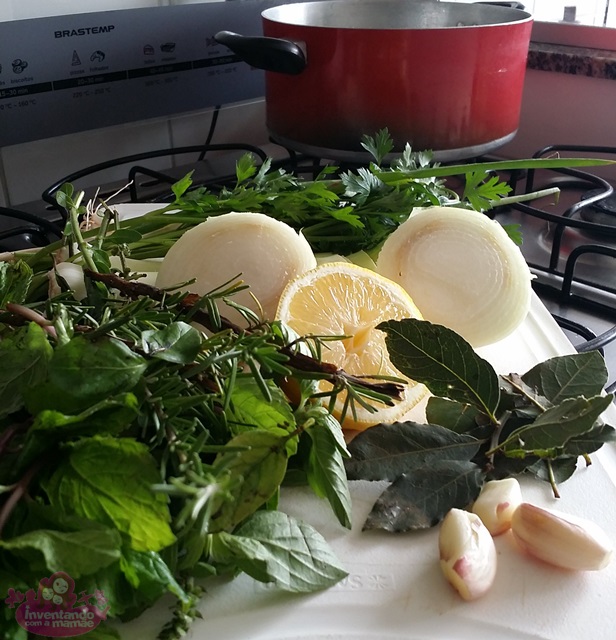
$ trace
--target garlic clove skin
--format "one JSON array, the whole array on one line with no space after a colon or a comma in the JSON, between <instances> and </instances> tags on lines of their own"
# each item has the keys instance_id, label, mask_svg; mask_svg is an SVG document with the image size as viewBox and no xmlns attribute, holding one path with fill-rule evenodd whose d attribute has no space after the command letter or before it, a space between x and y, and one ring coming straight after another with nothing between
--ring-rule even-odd
<instances>
[{"instance_id":1,"label":"garlic clove skin","mask_svg":"<svg viewBox=\"0 0 616 640\"><path fill-rule=\"evenodd\" d=\"M478 515L492 536L500 535L510 529L512 516L517 507L522 503L522 494L519 482L514 478L504 478L506 479L488 481L483 487L472 508L472 512Z\"/></svg>"},{"instance_id":2,"label":"garlic clove skin","mask_svg":"<svg viewBox=\"0 0 616 640\"><path fill-rule=\"evenodd\" d=\"M594 571L603 569L609 564L613 555L613 542L603 530L593 522L567 514L543 508L527 503L521 503L514 512L511 524L512 533L520 548L530 555L545 562L561 568L580 571Z\"/></svg>"},{"instance_id":3,"label":"garlic clove skin","mask_svg":"<svg viewBox=\"0 0 616 640\"><path fill-rule=\"evenodd\" d=\"M497 565L497 556L493 538L477 514L454 508L450 510L442 522L439 533L440 566L445 577L464 600L474 600L485 594L493 584L495 578Z\"/></svg>"}]
</instances>

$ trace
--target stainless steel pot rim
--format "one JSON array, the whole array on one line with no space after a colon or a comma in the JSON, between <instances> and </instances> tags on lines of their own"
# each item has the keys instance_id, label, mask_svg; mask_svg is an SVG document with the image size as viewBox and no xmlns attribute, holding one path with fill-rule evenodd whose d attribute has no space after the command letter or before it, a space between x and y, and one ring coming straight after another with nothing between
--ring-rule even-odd
<instances>
[{"instance_id":1,"label":"stainless steel pot rim","mask_svg":"<svg viewBox=\"0 0 616 640\"><path fill-rule=\"evenodd\" d=\"M313 28L384 30L410 30L415 29L436 30L510 26L519 23L532 21L532 15L526 11L502 6L474 3L441 2L437 0L415 0L411 2L400 0L318 0L310 2L302 2L278 5L264 10L261 15L265 19L276 23Z\"/></svg>"},{"instance_id":2,"label":"stainless steel pot rim","mask_svg":"<svg viewBox=\"0 0 616 640\"><path fill-rule=\"evenodd\" d=\"M276 143L284 147L305 155L334 161L364 163L374 159L367 151L357 151L326 148L308 144L280 136L270 131L270 137ZM517 129L506 136L480 144L453 149L433 151L433 161L438 162L452 162L473 159L494 151L512 140L517 133ZM385 159L386 163L400 155L400 153L391 153ZM424 149L412 149L416 151L424 151Z\"/></svg>"}]
</instances>

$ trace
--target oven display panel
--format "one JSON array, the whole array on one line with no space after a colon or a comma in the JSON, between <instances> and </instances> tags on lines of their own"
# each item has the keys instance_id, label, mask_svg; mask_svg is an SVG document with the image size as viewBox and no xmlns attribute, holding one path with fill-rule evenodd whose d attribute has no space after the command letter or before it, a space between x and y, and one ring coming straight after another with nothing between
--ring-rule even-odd
<instances>
[{"instance_id":1,"label":"oven display panel","mask_svg":"<svg viewBox=\"0 0 616 640\"><path fill-rule=\"evenodd\" d=\"M261 35L261 11L276 3L270 0L242 0L233 2L213 2L178 6L109 11L4 22L0 23L0 146L14 144L123 123L176 114L264 96L264 74L241 61L225 47L214 41L214 34L225 29L249 35Z\"/></svg>"}]
</instances>

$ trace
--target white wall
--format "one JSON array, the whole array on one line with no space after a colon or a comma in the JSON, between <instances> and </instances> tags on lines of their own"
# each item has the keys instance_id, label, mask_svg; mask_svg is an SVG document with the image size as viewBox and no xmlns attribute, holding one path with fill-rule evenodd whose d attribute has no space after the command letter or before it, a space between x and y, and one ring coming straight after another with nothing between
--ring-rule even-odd
<instances>
[{"instance_id":1,"label":"white wall","mask_svg":"<svg viewBox=\"0 0 616 640\"><path fill-rule=\"evenodd\" d=\"M513 141L496 152L508 158L520 158L529 157L536 151L547 145L553 144L610 146L616 148L616 80L589 77L535 70L527 70L519 131ZM616 168L596 171L612 179L616 179Z\"/></svg>"}]
</instances>

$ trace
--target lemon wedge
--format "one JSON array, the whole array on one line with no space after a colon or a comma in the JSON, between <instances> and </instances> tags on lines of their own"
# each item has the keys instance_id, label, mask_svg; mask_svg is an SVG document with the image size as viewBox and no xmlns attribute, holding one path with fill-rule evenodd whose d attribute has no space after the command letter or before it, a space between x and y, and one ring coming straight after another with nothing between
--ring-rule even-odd
<instances>
[{"instance_id":1,"label":"lemon wedge","mask_svg":"<svg viewBox=\"0 0 616 640\"><path fill-rule=\"evenodd\" d=\"M343 420L343 428L360 431L380 422L389 423L401 418L427 394L424 386L404 376L391 364L385 342L385 333L375 328L380 322L392 319L421 318L421 314L406 291L396 283L370 270L348 262L323 263L291 280L282 293L276 316L300 335L332 335L347 336L343 339L326 342L322 358L354 375L381 375L394 376L407 381L401 400L391 407L375 402L373 411L358 405L354 416L348 411ZM334 413L340 417L344 403L344 392L337 397ZM328 382L320 382L324 391L332 387Z\"/></svg>"}]
</instances>

